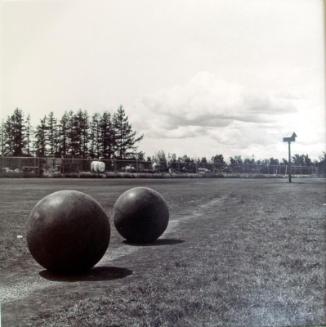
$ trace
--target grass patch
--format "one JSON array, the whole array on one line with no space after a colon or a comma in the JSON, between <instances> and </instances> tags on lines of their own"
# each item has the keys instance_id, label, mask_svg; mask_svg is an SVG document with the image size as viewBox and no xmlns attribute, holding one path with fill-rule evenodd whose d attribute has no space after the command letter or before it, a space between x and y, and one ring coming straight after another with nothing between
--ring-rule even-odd
<instances>
[{"instance_id":1,"label":"grass patch","mask_svg":"<svg viewBox=\"0 0 326 327\"><path fill-rule=\"evenodd\" d=\"M135 246L124 243L114 229L108 255L123 246L134 251L105 264L127 269L131 272L119 278L109 279L104 276L97 280L77 280L73 282L58 281L44 288L36 289L25 297L3 304L3 318L7 325L14 325L18 322L25 326L219 326L227 327L298 326L313 326L325 324L324 298L325 294L325 221L326 207L324 207L325 183L321 181L286 184L281 180L236 180L230 179L210 180L132 180L108 181L102 180L61 180L55 185L37 180L25 184L28 196L22 194L23 185L7 185L7 200L2 200L2 210L7 202L6 216L2 216L1 239L7 250L7 255L1 261L4 265L1 271L4 279L13 282L35 277L42 268L38 267L26 253L25 247L9 240L10 232L20 232L24 220L9 199L8 189L12 198L20 198L26 211L39 196L44 193L68 186L92 194L109 212L118 195L127 188L138 185L153 187L163 194L170 206L172 220L179 223L163 238L175 240L146 246Z\"/></svg>"}]
</instances>

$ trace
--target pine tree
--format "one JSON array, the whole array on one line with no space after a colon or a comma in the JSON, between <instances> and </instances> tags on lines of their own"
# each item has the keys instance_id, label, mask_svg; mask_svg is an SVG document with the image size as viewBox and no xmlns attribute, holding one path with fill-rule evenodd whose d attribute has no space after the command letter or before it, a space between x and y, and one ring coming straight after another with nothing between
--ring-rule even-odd
<instances>
[{"instance_id":1,"label":"pine tree","mask_svg":"<svg viewBox=\"0 0 326 327\"><path fill-rule=\"evenodd\" d=\"M80 130L81 132L80 123L80 117L79 113L76 114L72 111L69 112L68 128L67 132L68 138L68 154L73 157L79 158L81 155L81 135Z\"/></svg>"},{"instance_id":2,"label":"pine tree","mask_svg":"<svg viewBox=\"0 0 326 327\"><path fill-rule=\"evenodd\" d=\"M115 131L113 127L112 119L111 118L111 114L108 112L104 112L101 118L100 124L101 136L101 149L100 154L106 159L111 159L114 155L114 151L116 143Z\"/></svg>"},{"instance_id":3,"label":"pine tree","mask_svg":"<svg viewBox=\"0 0 326 327\"><path fill-rule=\"evenodd\" d=\"M118 158L123 159L128 157L129 155L134 153L137 147L134 145L138 142L143 138L143 135L136 137L136 132L132 130L132 127L128 119L122 106L120 106L116 112L113 117L113 125L115 136L115 154Z\"/></svg>"},{"instance_id":4,"label":"pine tree","mask_svg":"<svg viewBox=\"0 0 326 327\"><path fill-rule=\"evenodd\" d=\"M95 113L92 117L90 128L89 143L90 141L89 149L89 153L91 158L97 158L100 156L101 142L101 133L100 122L101 116L97 113Z\"/></svg>"},{"instance_id":5,"label":"pine tree","mask_svg":"<svg viewBox=\"0 0 326 327\"><path fill-rule=\"evenodd\" d=\"M0 154L2 157L5 153L5 132L4 123L2 120L0 127Z\"/></svg>"},{"instance_id":6,"label":"pine tree","mask_svg":"<svg viewBox=\"0 0 326 327\"><path fill-rule=\"evenodd\" d=\"M26 154L27 156L31 156L32 152L33 152L32 147L32 142L31 138L33 131L32 129L30 115L28 115L25 122L26 130L25 136L26 140Z\"/></svg>"},{"instance_id":7,"label":"pine tree","mask_svg":"<svg viewBox=\"0 0 326 327\"><path fill-rule=\"evenodd\" d=\"M25 133L26 128L24 118L23 112L20 108L16 108L13 114L7 118L4 126L5 144L5 153L14 156L20 156L24 155L24 149L26 144Z\"/></svg>"},{"instance_id":8,"label":"pine tree","mask_svg":"<svg viewBox=\"0 0 326 327\"><path fill-rule=\"evenodd\" d=\"M9 118L8 116L8 118L3 124L3 154L6 155L12 155L13 151L13 144L11 141L10 135L11 127L11 122Z\"/></svg>"},{"instance_id":9,"label":"pine tree","mask_svg":"<svg viewBox=\"0 0 326 327\"><path fill-rule=\"evenodd\" d=\"M90 138L89 133L89 128L88 114L86 110L85 111L79 110L77 113L76 118L78 122L79 138L80 145L79 150L79 156L86 159L89 153L89 148L88 146Z\"/></svg>"},{"instance_id":10,"label":"pine tree","mask_svg":"<svg viewBox=\"0 0 326 327\"><path fill-rule=\"evenodd\" d=\"M35 138L35 145L34 145L37 158L38 157L45 157L47 154L47 144L48 146L47 137L47 132L48 128L47 123L47 116L45 115L43 119L40 120L40 124L36 127Z\"/></svg>"},{"instance_id":11,"label":"pine tree","mask_svg":"<svg viewBox=\"0 0 326 327\"><path fill-rule=\"evenodd\" d=\"M55 117L53 112L51 111L48 116L47 119L47 126L46 139L48 146L48 156L53 157L57 157L59 153L59 134L57 120Z\"/></svg>"},{"instance_id":12,"label":"pine tree","mask_svg":"<svg viewBox=\"0 0 326 327\"><path fill-rule=\"evenodd\" d=\"M62 117L58 126L58 154L62 157L66 157L68 153L68 146L69 140L68 140L69 120L69 113L65 112Z\"/></svg>"}]
</instances>

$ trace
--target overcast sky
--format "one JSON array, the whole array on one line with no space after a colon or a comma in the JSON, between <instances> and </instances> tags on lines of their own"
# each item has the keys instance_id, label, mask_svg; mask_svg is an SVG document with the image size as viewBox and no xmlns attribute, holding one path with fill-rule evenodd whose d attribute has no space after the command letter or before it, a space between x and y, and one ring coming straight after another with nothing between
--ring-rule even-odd
<instances>
[{"instance_id":1,"label":"overcast sky","mask_svg":"<svg viewBox=\"0 0 326 327\"><path fill-rule=\"evenodd\" d=\"M45 1L2 1L0 23L1 76L0 93L0 118L3 119L17 107L31 114L34 124L48 112L54 111L59 118L65 110L87 109L90 113L116 109L122 103L135 129L145 135L139 149L151 155L159 150L200 157L223 153L226 158L235 155L258 158L287 156L287 146L280 140L294 131L299 135L292 151L296 153L307 153L313 158L318 158L325 149L325 84L323 11L322 0L162 0Z\"/></svg>"}]
</instances>

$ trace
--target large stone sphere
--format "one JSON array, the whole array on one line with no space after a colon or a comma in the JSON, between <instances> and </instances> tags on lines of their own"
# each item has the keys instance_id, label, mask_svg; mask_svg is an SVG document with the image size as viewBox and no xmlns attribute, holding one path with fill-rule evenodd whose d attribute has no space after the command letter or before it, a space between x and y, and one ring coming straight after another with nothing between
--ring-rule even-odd
<instances>
[{"instance_id":1,"label":"large stone sphere","mask_svg":"<svg viewBox=\"0 0 326 327\"><path fill-rule=\"evenodd\" d=\"M113 217L115 226L119 233L128 241L132 243L151 243L158 239L165 230L168 224L169 218L169 210L166 202L158 192L152 189L144 187L138 187L128 190L119 196L113 207Z\"/></svg>"},{"instance_id":2,"label":"large stone sphere","mask_svg":"<svg viewBox=\"0 0 326 327\"><path fill-rule=\"evenodd\" d=\"M109 244L110 236L110 228L109 219L100 204L90 196L78 191L66 190L62 190L51 194L40 200L31 211L27 224L26 233L28 247L35 260L41 265L49 270L59 272L81 272L89 269L97 263L103 256Z\"/></svg>"}]
</instances>

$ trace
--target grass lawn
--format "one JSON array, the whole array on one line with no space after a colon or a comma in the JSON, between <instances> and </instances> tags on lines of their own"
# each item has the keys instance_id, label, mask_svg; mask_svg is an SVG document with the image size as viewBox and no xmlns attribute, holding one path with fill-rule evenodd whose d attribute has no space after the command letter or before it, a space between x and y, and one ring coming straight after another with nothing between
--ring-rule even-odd
<instances>
[{"instance_id":1,"label":"grass lawn","mask_svg":"<svg viewBox=\"0 0 326 327\"><path fill-rule=\"evenodd\" d=\"M0 179L0 299L2 303L2 326L219 326L223 327L304 326L326 326L325 300L326 292L325 277L326 181L321 179L295 179L291 185L284 179L171 179L162 180L136 179L117 180L103 179L91 180L69 179ZM27 251L24 230L24 225L31 209L40 198L54 191L62 189L74 189L88 193L100 202L109 214L116 199L123 191L134 186L149 186L160 192L167 200L170 210L170 223L167 231L156 243L146 246L137 246L125 243L115 230L111 221L112 233L109 249L103 258L92 271L85 275L63 276L54 275L38 265Z\"/></svg>"}]
</instances>

